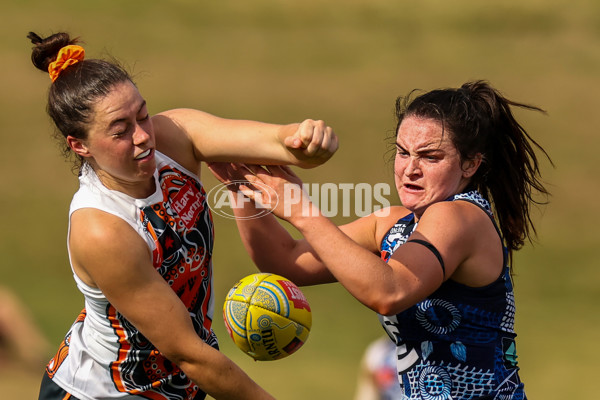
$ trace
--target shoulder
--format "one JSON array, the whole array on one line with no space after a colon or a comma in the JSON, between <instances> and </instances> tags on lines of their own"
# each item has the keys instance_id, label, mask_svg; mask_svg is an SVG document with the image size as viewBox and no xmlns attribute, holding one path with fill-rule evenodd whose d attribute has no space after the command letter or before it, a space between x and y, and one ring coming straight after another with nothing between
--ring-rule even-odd
<instances>
[{"instance_id":1,"label":"shoulder","mask_svg":"<svg viewBox=\"0 0 600 400\"><path fill-rule=\"evenodd\" d=\"M71 215L69 233L69 247L72 256L84 264L93 259L104 259L118 255L123 258L131 256L135 257L142 253L148 255L149 249L145 242L135 230L122 218L113 214L94 208L83 208L76 211Z\"/></svg>"},{"instance_id":2,"label":"shoulder","mask_svg":"<svg viewBox=\"0 0 600 400\"><path fill-rule=\"evenodd\" d=\"M163 112L153 116L152 120L156 144L156 149L183 166L187 169L196 173L199 169L199 162L195 153L193 144L186 130L180 121L186 114L189 110L176 109Z\"/></svg>"},{"instance_id":3,"label":"shoulder","mask_svg":"<svg viewBox=\"0 0 600 400\"><path fill-rule=\"evenodd\" d=\"M340 226L340 229L348 236L363 247L374 253L379 253L379 245L384 236L400 218L410 213L406 208L398 206L394 206L381 209L368 215L357 219L347 224Z\"/></svg>"},{"instance_id":4,"label":"shoulder","mask_svg":"<svg viewBox=\"0 0 600 400\"><path fill-rule=\"evenodd\" d=\"M140 251L135 249L145 249L145 252L150 252L145 242L135 230L131 227L129 223L120 217L98 209L90 208L83 208L76 211L71 215L70 224L69 242L71 251L80 256L91 257L106 257L110 254L120 254L124 257L138 251Z\"/></svg>"},{"instance_id":5,"label":"shoulder","mask_svg":"<svg viewBox=\"0 0 600 400\"><path fill-rule=\"evenodd\" d=\"M454 246L461 242L466 243L475 243L484 237L489 238L497 233L489 214L478 206L472 203L464 201L444 201L433 204L427 208L419 220L418 226L416 230L425 236L431 238L437 238Z\"/></svg>"},{"instance_id":6,"label":"shoulder","mask_svg":"<svg viewBox=\"0 0 600 400\"><path fill-rule=\"evenodd\" d=\"M388 233L396 224L399 220L411 214L411 211L401 206L393 206L378 211L373 214L376 222L376 226L375 235L378 248L384 238Z\"/></svg>"},{"instance_id":7,"label":"shoulder","mask_svg":"<svg viewBox=\"0 0 600 400\"><path fill-rule=\"evenodd\" d=\"M133 268L121 268L125 265L134 265L141 260L151 260L150 250L146 243L132 227L124 220L117 216L101 210L92 208L83 208L74 212L71 216L68 241L69 245L69 253L73 270L80 279L90 287L100 287L99 281L103 281L103 276L121 277L125 274L132 273Z\"/></svg>"},{"instance_id":8,"label":"shoulder","mask_svg":"<svg viewBox=\"0 0 600 400\"><path fill-rule=\"evenodd\" d=\"M479 248L481 243L499 239L490 217L483 209L472 203L460 201L444 201L432 205L427 208L419 220L415 232L434 245L443 254L451 253L455 255L462 252L462 256L469 257L469 252Z\"/></svg>"},{"instance_id":9,"label":"shoulder","mask_svg":"<svg viewBox=\"0 0 600 400\"><path fill-rule=\"evenodd\" d=\"M428 224L448 225L453 222L460 223L459 225L466 226L473 224L479 224L484 221L489 221L491 224L491 216L482 208L469 201L442 201L433 204L428 207L420 218L419 225Z\"/></svg>"},{"instance_id":10,"label":"shoulder","mask_svg":"<svg viewBox=\"0 0 600 400\"><path fill-rule=\"evenodd\" d=\"M411 211L402 206L393 206L384 208L373 213L372 215L380 229L384 229L388 230L399 220L407 215L411 214Z\"/></svg>"},{"instance_id":11,"label":"shoulder","mask_svg":"<svg viewBox=\"0 0 600 400\"><path fill-rule=\"evenodd\" d=\"M436 203L427 208L420 220L416 230L420 237L428 241L437 248L445 262L447 269L454 280L467 285L477 287L484 286L494 281L498 276L503 265L502 243L499 235L489 214L482 208L470 202L462 201L450 201Z\"/></svg>"}]
</instances>

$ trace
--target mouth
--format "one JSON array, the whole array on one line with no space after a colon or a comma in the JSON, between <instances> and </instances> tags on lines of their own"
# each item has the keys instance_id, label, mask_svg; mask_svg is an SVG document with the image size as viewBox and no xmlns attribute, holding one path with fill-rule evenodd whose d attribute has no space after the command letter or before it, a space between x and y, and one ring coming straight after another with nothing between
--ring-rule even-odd
<instances>
[{"instance_id":1,"label":"mouth","mask_svg":"<svg viewBox=\"0 0 600 400\"><path fill-rule=\"evenodd\" d=\"M140 160L145 158L151 155L152 151L152 149L147 149L147 150L139 154L135 157L135 160Z\"/></svg>"},{"instance_id":2,"label":"mouth","mask_svg":"<svg viewBox=\"0 0 600 400\"><path fill-rule=\"evenodd\" d=\"M411 191L419 191L424 189L420 186L414 184L406 183L402 185L406 190Z\"/></svg>"}]
</instances>

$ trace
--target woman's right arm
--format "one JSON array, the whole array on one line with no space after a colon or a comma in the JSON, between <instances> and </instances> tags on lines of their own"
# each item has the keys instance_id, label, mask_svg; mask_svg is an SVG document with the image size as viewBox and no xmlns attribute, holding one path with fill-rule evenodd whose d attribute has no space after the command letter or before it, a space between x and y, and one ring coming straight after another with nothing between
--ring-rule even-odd
<instances>
[{"instance_id":1,"label":"woman's right arm","mask_svg":"<svg viewBox=\"0 0 600 400\"><path fill-rule=\"evenodd\" d=\"M75 271L88 285L100 288L110 303L134 325L158 350L179 367L204 391L217 399L274 399L259 386L235 364L223 354L205 343L195 332L187 309L172 289L153 267L151 254L146 244L128 224L119 218L95 209L80 209L71 215L71 229L69 239L71 257Z\"/></svg>"},{"instance_id":2,"label":"woman's right arm","mask_svg":"<svg viewBox=\"0 0 600 400\"><path fill-rule=\"evenodd\" d=\"M300 286L312 285L336 282L337 280L325 265L308 242L304 239L295 239L271 212L267 212L253 201L243 195L232 182L239 182L244 180L245 167L241 164L229 163L210 163L208 166L215 177L230 189L230 197L232 209L236 218L236 222L241 239L248 253L260 271L278 274L284 276ZM341 231L362 247L379 256L379 248L376 238L376 230L377 218L372 214L338 227ZM290 199L277 199L282 202Z\"/></svg>"}]
</instances>

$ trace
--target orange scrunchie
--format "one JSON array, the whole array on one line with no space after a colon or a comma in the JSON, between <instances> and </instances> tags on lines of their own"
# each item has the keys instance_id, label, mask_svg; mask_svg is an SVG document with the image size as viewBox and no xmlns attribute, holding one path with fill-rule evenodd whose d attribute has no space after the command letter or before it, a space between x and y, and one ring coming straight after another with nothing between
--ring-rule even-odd
<instances>
[{"instance_id":1,"label":"orange scrunchie","mask_svg":"<svg viewBox=\"0 0 600 400\"><path fill-rule=\"evenodd\" d=\"M76 45L67 45L59 50L57 57L55 61L49 64L48 69L49 74L53 83L56 80L62 71L71 65L75 64L80 61L83 61L85 53L84 49L80 46Z\"/></svg>"}]
</instances>

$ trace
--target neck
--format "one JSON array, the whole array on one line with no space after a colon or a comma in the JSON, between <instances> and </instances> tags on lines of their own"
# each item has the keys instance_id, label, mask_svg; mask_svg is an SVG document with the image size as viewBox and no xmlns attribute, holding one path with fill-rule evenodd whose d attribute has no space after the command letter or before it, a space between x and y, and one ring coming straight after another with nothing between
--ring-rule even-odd
<instances>
[{"instance_id":1,"label":"neck","mask_svg":"<svg viewBox=\"0 0 600 400\"><path fill-rule=\"evenodd\" d=\"M101 183L108 189L120 192L137 199L143 199L148 197L154 193L156 189L155 181L153 175L148 179L141 181L128 181L120 179L109 174L102 170L98 170L92 167Z\"/></svg>"}]
</instances>

